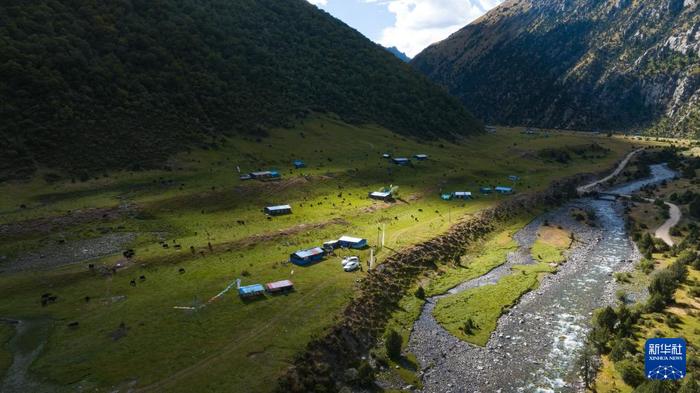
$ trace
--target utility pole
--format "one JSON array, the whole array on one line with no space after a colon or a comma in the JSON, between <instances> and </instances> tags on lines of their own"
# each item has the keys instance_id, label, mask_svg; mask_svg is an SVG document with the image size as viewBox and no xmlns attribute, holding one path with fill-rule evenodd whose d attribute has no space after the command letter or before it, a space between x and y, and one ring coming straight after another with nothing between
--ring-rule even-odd
<instances>
[{"instance_id":1,"label":"utility pole","mask_svg":"<svg viewBox=\"0 0 700 393\"><path fill-rule=\"evenodd\" d=\"M382 224L382 229L381 244L382 248L384 247L385 243L385 234L386 224Z\"/></svg>"}]
</instances>

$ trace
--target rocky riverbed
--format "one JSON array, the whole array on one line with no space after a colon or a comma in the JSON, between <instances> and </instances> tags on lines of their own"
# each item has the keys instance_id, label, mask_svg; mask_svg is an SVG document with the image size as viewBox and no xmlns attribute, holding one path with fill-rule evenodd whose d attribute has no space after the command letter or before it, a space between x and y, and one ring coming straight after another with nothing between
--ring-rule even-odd
<instances>
[{"instance_id":1,"label":"rocky riverbed","mask_svg":"<svg viewBox=\"0 0 700 393\"><path fill-rule=\"evenodd\" d=\"M613 302L617 286L612 277L613 272L631 270L641 257L626 233L621 206L613 202L586 198L576 200L539 217L516 234L515 239L521 247L508 256L507 262L486 275L459 285L442 297L471 288L495 283L516 264L532 263L529 250L535 239L537 230L545 219L553 225L560 225L574 234L576 240L567 255L567 262L561 266L558 272L544 278L538 289L523 296L517 305L499 319L498 326L485 347L478 347L459 340L440 326L433 317L432 312L439 297L429 299L414 326L408 349L417 356L425 392L556 392L578 391L579 384L574 367L588 329L593 310ZM652 166L652 177L623 186L624 191L631 193L647 184L654 183L673 177L674 173L664 166ZM572 207L594 212L597 225L591 226L574 220L570 213Z\"/></svg>"}]
</instances>

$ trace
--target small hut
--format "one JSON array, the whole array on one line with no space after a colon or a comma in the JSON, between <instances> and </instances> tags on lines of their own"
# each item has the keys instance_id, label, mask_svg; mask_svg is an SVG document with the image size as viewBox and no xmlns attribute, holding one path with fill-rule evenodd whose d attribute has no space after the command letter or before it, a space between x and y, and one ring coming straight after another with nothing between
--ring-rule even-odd
<instances>
[{"instance_id":1,"label":"small hut","mask_svg":"<svg viewBox=\"0 0 700 393\"><path fill-rule=\"evenodd\" d=\"M289 214L293 213L290 205L277 205L275 206L269 206L264 208L264 210L265 214L273 216Z\"/></svg>"},{"instance_id":2,"label":"small hut","mask_svg":"<svg viewBox=\"0 0 700 393\"><path fill-rule=\"evenodd\" d=\"M413 156L415 159L420 161L424 161L428 159L428 155L426 154L417 154Z\"/></svg>"},{"instance_id":3,"label":"small hut","mask_svg":"<svg viewBox=\"0 0 700 393\"><path fill-rule=\"evenodd\" d=\"M509 194L513 193L513 188L504 186L497 186L495 189L496 192L502 194Z\"/></svg>"},{"instance_id":4,"label":"small hut","mask_svg":"<svg viewBox=\"0 0 700 393\"><path fill-rule=\"evenodd\" d=\"M260 284L252 284L254 285L243 286L238 288L238 293L241 298L249 298L259 296L264 294L265 288Z\"/></svg>"},{"instance_id":5,"label":"small hut","mask_svg":"<svg viewBox=\"0 0 700 393\"><path fill-rule=\"evenodd\" d=\"M266 290L270 293L276 293L285 292L293 290L293 285L292 281L288 280L282 280L265 284Z\"/></svg>"},{"instance_id":6,"label":"small hut","mask_svg":"<svg viewBox=\"0 0 700 393\"><path fill-rule=\"evenodd\" d=\"M297 251L291 254L290 255L289 261L294 264L302 266L310 264L314 262L321 261L326 256L326 251L320 247L314 247L314 248L303 250Z\"/></svg>"},{"instance_id":7,"label":"small hut","mask_svg":"<svg viewBox=\"0 0 700 393\"><path fill-rule=\"evenodd\" d=\"M359 249L363 248L367 246L367 240L362 238L358 238L349 236L343 236L338 239L338 243L340 247L345 248Z\"/></svg>"}]
</instances>

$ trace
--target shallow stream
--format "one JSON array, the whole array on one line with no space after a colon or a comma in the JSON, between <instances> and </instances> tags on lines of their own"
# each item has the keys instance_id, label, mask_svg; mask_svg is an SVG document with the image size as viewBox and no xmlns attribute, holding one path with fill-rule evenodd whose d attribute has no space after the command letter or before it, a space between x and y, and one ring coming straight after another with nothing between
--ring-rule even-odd
<instances>
[{"instance_id":1,"label":"shallow stream","mask_svg":"<svg viewBox=\"0 0 700 393\"><path fill-rule=\"evenodd\" d=\"M631 270L641 257L626 232L623 217L622 206L614 202L587 198L580 198L539 216L514 236L520 248L509 255L506 263L483 276L458 285L446 294L428 299L410 337L409 350L417 356L420 365L425 392L573 392L580 389L574 367L588 329L593 310L614 302L614 294L617 288L612 276L614 272ZM531 263L530 248L535 240L537 231L545 219L553 225L560 225L574 234L575 241L559 271L544 278L539 288L523 296L517 305L499 319L498 326L485 348L466 343L451 335L434 320L432 312L439 298L480 286L493 284L509 273L512 265ZM652 177L609 189L611 193L630 194L649 184L658 183L674 177L675 173L664 165L652 165ZM571 208L578 208L594 212L597 226L590 226L572 219Z\"/></svg>"}]
</instances>

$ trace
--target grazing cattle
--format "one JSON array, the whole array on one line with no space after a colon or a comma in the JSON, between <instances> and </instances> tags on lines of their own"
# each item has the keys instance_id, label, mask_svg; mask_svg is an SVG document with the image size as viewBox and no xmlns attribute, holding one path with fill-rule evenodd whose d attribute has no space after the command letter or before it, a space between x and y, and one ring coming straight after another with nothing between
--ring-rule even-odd
<instances>
[{"instance_id":1,"label":"grazing cattle","mask_svg":"<svg viewBox=\"0 0 700 393\"><path fill-rule=\"evenodd\" d=\"M183 268L181 268L178 270L180 274L184 274L185 273L185 269Z\"/></svg>"},{"instance_id":2,"label":"grazing cattle","mask_svg":"<svg viewBox=\"0 0 700 393\"><path fill-rule=\"evenodd\" d=\"M95 268L95 265L91 263L91 264L88 265L88 267L91 271L92 270Z\"/></svg>"},{"instance_id":3,"label":"grazing cattle","mask_svg":"<svg viewBox=\"0 0 700 393\"><path fill-rule=\"evenodd\" d=\"M135 254L134 250L133 249L129 249L123 252L123 256L128 259L132 258Z\"/></svg>"},{"instance_id":4,"label":"grazing cattle","mask_svg":"<svg viewBox=\"0 0 700 393\"><path fill-rule=\"evenodd\" d=\"M169 245L166 243L164 243L163 242L162 247L167 249L168 247L169 249Z\"/></svg>"},{"instance_id":5,"label":"grazing cattle","mask_svg":"<svg viewBox=\"0 0 700 393\"><path fill-rule=\"evenodd\" d=\"M194 246L190 246L190 250L193 255L195 254L195 248Z\"/></svg>"},{"instance_id":6,"label":"grazing cattle","mask_svg":"<svg viewBox=\"0 0 700 393\"><path fill-rule=\"evenodd\" d=\"M85 300L86 303L90 302L91 299L90 296L85 296L84 300Z\"/></svg>"},{"instance_id":7,"label":"grazing cattle","mask_svg":"<svg viewBox=\"0 0 700 393\"><path fill-rule=\"evenodd\" d=\"M133 287L137 286L136 285L136 283L135 279L133 279L130 281L130 285Z\"/></svg>"},{"instance_id":8,"label":"grazing cattle","mask_svg":"<svg viewBox=\"0 0 700 393\"><path fill-rule=\"evenodd\" d=\"M69 328L73 328L74 329L79 327L79 322L75 321L74 322L70 322L68 325Z\"/></svg>"},{"instance_id":9,"label":"grazing cattle","mask_svg":"<svg viewBox=\"0 0 700 393\"><path fill-rule=\"evenodd\" d=\"M142 281L145 281L146 279L145 275L142 275L138 278Z\"/></svg>"}]
</instances>

